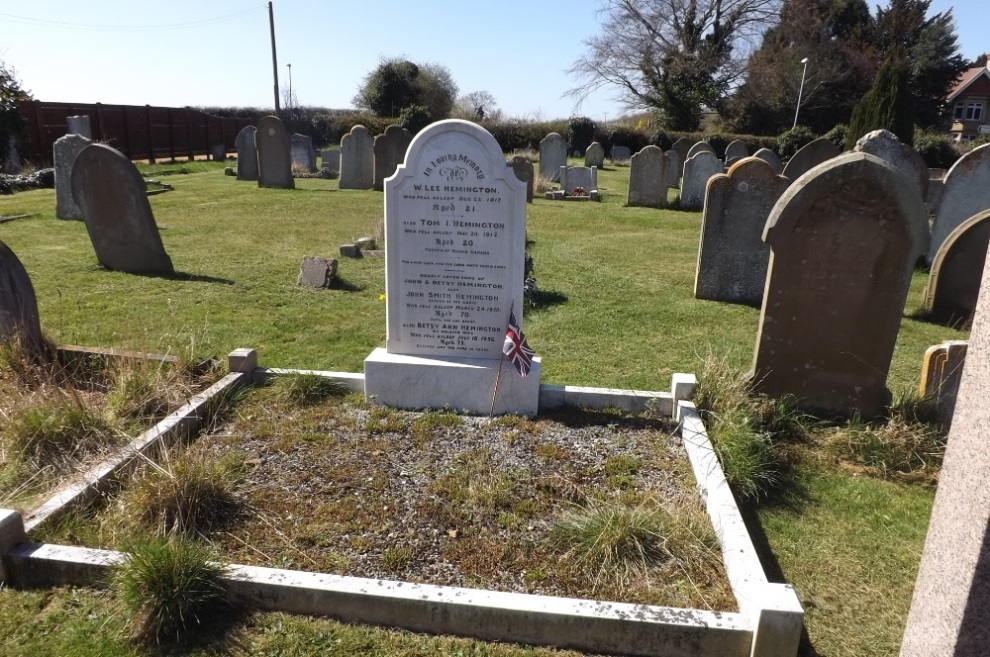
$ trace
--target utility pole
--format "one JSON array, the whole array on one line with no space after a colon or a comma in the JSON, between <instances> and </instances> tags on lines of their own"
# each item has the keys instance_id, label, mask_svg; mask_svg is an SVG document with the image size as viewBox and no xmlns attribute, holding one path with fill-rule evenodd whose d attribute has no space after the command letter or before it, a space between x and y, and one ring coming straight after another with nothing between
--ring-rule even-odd
<instances>
[{"instance_id":1,"label":"utility pole","mask_svg":"<svg viewBox=\"0 0 990 657\"><path fill-rule=\"evenodd\" d=\"M278 73L276 51L275 33L273 13L273 4L270 0L268 3L268 9L270 29L272 56L274 85L274 107L276 116L281 116L279 94Z\"/></svg>"}]
</instances>

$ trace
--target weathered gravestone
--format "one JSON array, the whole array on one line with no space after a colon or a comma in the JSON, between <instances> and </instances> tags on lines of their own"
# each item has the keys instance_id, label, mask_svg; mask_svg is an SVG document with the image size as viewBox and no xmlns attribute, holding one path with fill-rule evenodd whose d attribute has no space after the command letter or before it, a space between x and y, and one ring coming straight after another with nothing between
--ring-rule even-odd
<instances>
[{"instance_id":1,"label":"weathered gravestone","mask_svg":"<svg viewBox=\"0 0 990 657\"><path fill-rule=\"evenodd\" d=\"M686 138L682 137L675 141L672 146L671 149L677 152L681 163L685 163L689 152L694 144L694 142Z\"/></svg>"},{"instance_id":2,"label":"weathered gravestone","mask_svg":"<svg viewBox=\"0 0 990 657\"><path fill-rule=\"evenodd\" d=\"M597 190L597 167L563 166L561 168L559 177L561 182L562 189L568 194L572 194L575 190L579 188L583 190L585 195L590 194L593 190Z\"/></svg>"},{"instance_id":3,"label":"weathered gravestone","mask_svg":"<svg viewBox=\"0 0 990 657\"><path fill-rule=\"evenodd\" d=\"M946 431L950 428L968 347L968 341L950 340L928 348L923 357L921 376L920 395L925 399L935 404L939 422ZM981 278L983 273L978 273Z\"/></svg>"},{"instance_id":4,"label":"weathered gravestone","mask_svg":"<svg viewBox=\"0 0 990 657\"><path fill-rule=\"evenodd\" d=\"M964 221L947 237L938 251L932 264L928 283L923 294L923 309L929 313L929 320L961 328L968 328L973 318L980 289L981 278L990 245L990 208Z\"/></svg>"},{"instance_id":5,"label":"weathered gravestone","mask_svg":"<svg viewBox=\"0 0 990 657\"><path fill-rule=\"evenodd\" d=\"M292 168L308 173L312 173L317 170L316 163L316 154L312 144L311 138L305 135L294 133L290 136L291 144L291 150Z\"/></svg>"},{"instance_id":6,"label":"weathered gravestone","mask_svg":"<svg viewBox=\"0 0 990 657\"><path fill-rule=\"evenodd\" d=\"M987 402L987 392L990 388L990 267L982 274L982 289L978 303L935 498L900 651L900 657L984 657L990 644L990 548L990 433L990 406Z\"/></svg>"},{"instance_id":7,"label":"weathered gravestone","mask_svg":"<svg viewBox=\"0 0 990 657\"><path fill-rule=\"evenodd\" d=\"M807 144L797 151L789 160L783 170L782 175L792 182L814 167L841 154L841 150L830 140L825 138L818 138Z\"/></svg>"},{"instance_id":8,"label":"weathered gravestone","mask_svg":"<svg viewBox=\"0 0 990 657\"><path fill-rule=\"evenodd\" d=\"M739 159L744 158L749 156L749 148L743 140L736 139L728 144L725 151L725 161L728 166L730 163L730 159L733 163Z\"/></svg>"},{"instance_id":9,"label":"weathered gravestone","mask_svg":"<svg viewBox=\"0 0 990 657\"><path fill-rule=\"evenodd\" d=\"M686 155L685 162L699 153L704 152L710 153L718 157L713 147L708 142L700 141L692 145Z\"/></svg>"},{"instance_id":10,"label":"weathered gravestone","mask_svg":"<svg viewBox=\"0 0 990 657\"><path fill-rule=\"evenodd\" d=\"M338 267L338 261L335 259L330 259L313 256L305 256L302 261L299 274L297 278L297 285L318 288L322 289L329 288L335 279Z\"/></svg>"},{"instance_id":11,"label":"weathered gravestone","mask_svg":"<svg viewBox=\"0 0 990 657\"><path fill-rule=\"evenodd\" d=\"M294 189L294 183L291 168L290 138L281 120L273 116L265 116L258 120L256 136L256 145L258 157L258 187L266 187L288 189Z\"/></svg>"},{"instance_id":12,"label":"weathered gravestone","mask_svg":"<svg viewBox=\"0 0 990 657\"><path fill-rule=\"evenodd\" d=\"M533 415L538 411L540 364L536 358L529 376L520 378L510 363L503 363L502 350L510 311L521 323L525 240L525 186L507 166L497 141L482 127L466 121L448 120L429 125L414 138L404 162L385 185L387 336L385 349L376 349L365 361L365 390L368 401L405 408L453 408L487 414L491 407L496 375L503 367L494 412Z\"/></svg>"},{"instance_id":13,"label":"weathered gravestone","mask_svg":"<svg viewBox=\"0 0 990 657\"><path fill-rule=\"evenodd\" d=\"M539 152L539 175L551 183L559 181L560 166L566 166L567 157L566 142L560 134L554 132L547 135L540 143Z\"/></svg>"},{"instance_id":14,"label":"weathered gravestone","mask_svg":"<svg viewBox=\"0 0 990 657\"><path fill-rule=\"evenodd\" d=\"M533 163L529 161L526 157L519 155L515 155L510 160L508 164L518 178L526 183L527 187L526 197L527 203L533 203L534 187L535 182L534 179L535 175Z\"/></svg>"},{"instance_id":15,"label":"weathered gravestone","mask_svg":"<svg viewBox=\"0 0 990 657\"><path fill-rule=\"evenodd\" d=\"M632 153L630 148L623 146L613 146L611 153L611 159L613 162L630 160Z\"/></svg>"},{"instance_id":16,"label":"weathered gravestone","mask_svg":"<svg viewBox=\"0 0 990 657\"><path fill-rule=\"evenodd\" d=\"M670 149L664 152L666 161L666 167L668 178L668 187L679 187L681 178L682 168L682 162L676 150Z\"/></svg>"},{"instance_id":17,"label":"weathered gravestone","mask_svg":"<svg viewBox=\"0 0 990 657\"><path fill-rule=\"evenodd\" d=\"M170 274L174 272L171 260L165 251L147 198L145 181L131 161L117 150L102 144L90 144L83 149L75 159L72 171L72 190L75 201L82 210L87 230L99 263L109 269L138 274Z\"/></svg>"},{"instance_id":18,"label":"weathered gravestone","mask_svg":"<svg viewBox=\"0 0 990 657\"><path fill-rule=\"evenodd\" d=\"M911 147L902 143L896 135L887 130L874 130L861 137L856 143L853 150L857 152L865 152L876 156L888 162L904 175L919 185L923 199L927 197L929 174L927 165L922 157Z\"/></svg>"},{"instance_id":19,"label":"weathered gravestone","mask_svg":"<svg viewBox=\"0 0 990 657\"><path fill-rule=\"evenodd\" d=\"M74 134L79 135L91 140L92 136L90 117L87 115L78 115L76 116L69 116L66 118L67 122L67 134Z\"/></svg>"},{"instance_id":20,"label":"weathered gravestone","mask_svg":"<svg viewBox=\"0 0 990 657\"><path fill-rule=\"evenodd\" d=\"M226 161L226 149L224 143L218 143L212 145L210 149L211 155L213 161Z\"/></svg>"},{"instance_id":21,"label":"weathered gravestone","mask_svg":"<svg viewBox=\"0 0 990 657\"><path fill-rule=\"evenodd\" d=\"M404 159L408 148L412 140L412 135L408 130L397 125L389 125L384 133L375 137L373 146L374 154L374 189L381 192L384 188L384 179L392 175Z\"/></svg>"},{"instance_id":22,"label":"weathered gravestone","mask_svg":"<svg viewBox=\"0 0 990 657\"><path fill-rule=\"evenodd\" d=\"M782 173L783 167L782 163L778 155L770 149L762 148L755 152L753 156L762 159L768 163L776 174L780 175Z\"/></svg>"},{"instance_id":23,"label":"weathered gravestone","mask_svg":"<svg viewBox=\"0 0 990 657\"><path fill-rule=\"evenodd\" d=\"M786 178L774 174L770 166L760 158L746 157L731 167L727 174L717 174L708 181L701 231L694 292L695 298L755 305L759 305L763 297L771 248L762 239L764 228L772 209L790 183Z\"/></svg>"},{"instance_id":24,"label":"weathered gravestone","mask_svg":"<svg viewBox=\"0 0 990 657\"><path fill-rule=\"evenodd\" d=\"M56 217L62 219L84 219L82 211L76 203L72 194L72 167L75 159L82 150L91 143L90 139L77 134L68 134L53 142L53 160L55 173Z\"/></svg>"},{"instance_id":25,"label":"weathered gravestone","mask_svg":"<svg viewBox=\"0 0 990 657\"><path fill-rule=\"evenodd\" d=\"M258 158L256 144L256 138L257 128L254 126L246 126L239 131L235 139L235 146L237 153L237 180L254 181L258 179Z\"/></svg>"},{"instance_id":26,"label":"weathered gravestone","mask_svg":"<svg viewBox=\"0 0 990 657\"><path fill-rule=\"evenodd\" d=\"M723 169L722 163L713 152L702 151L685 161L683 177L681 184L680 203L681 209L694 210L701 210L704 204L705 196L705 189L709 179L714 175L722 173Z\"/></svg>"},{"instance_id":27,"label":"weathered gravestone","mask_svg":"<svg viewBox=\"0 0 990 657\"><path fill-rule=\"evenodd\" d=\"M990 209L990 143L976 148L957 160L946 175L943 187L942 197L932 225L930 246L927 255L927 263L931 263L941 245L952 231L965 220L985 210Z\"/></svg>"},{"instance_id":28,"label":"weathered gravestone","mask_svg":"<svg viewBox=\"0 0 990 657\"><path fill-rule=\"evenodd\" d=\"M44 344L35 294L29 277L22 264L13 252L4 242L0 241L0 344L7 346L18 346L24 349L26 353L40 354Z\"/></svg>"},{"instance_id":29,"label":"weathered gravestone","mask_svg":"<svg viewBox=\"0 0 990 657\"><path fill-rule=\"evenodd\" d=\"M327 149L321 149L320 156L321 161L320 165L322 169L328 169L339 173L340 169L340 161L341 157L339 148L331 148Z\"/></svg>"},{"instance_id":30,"label":"weathered gravestone","mask_svg":"<svg viewBox=\"0 0 990 657\"><path fill-rule=\"evenodd\" d=\"M364 126L356 125L341 139L341 165L339 183L339 189L372 189L374 182L374 161L373 138Z\"/></svg>"},{"instance_id":31,"label":"weathered gravestone","mask_svg":"<svg viewBox=\"0 0 990 657\"><path fill-rule=\"evenodd\" d=\"M914 265L910 255L921 238L918 217L925 213L917 187L882 160L863 153L846 153L812 170L789 187L770 213L763 239L772 247L751 376L755 390L776 397L793 396L799 408L872 418L882 413L892 397L885 384Z\"/></svg>"},{"instance_id":32,"label":"weathered gravestone","mask_svg":"<svg viewBox=\"0 0 990 657\"><path fill-rule=\"evenodd\" d=\"M598 142L594 140L588 147L585 153L585 167L592 167L601 168L604 166L605 154L603 146Z\"/></svg>"},{"instance_id":33,"label":"weathered gravestone","mask_svg":"<svg viewBox=\"0 0 990 657\"><path fill-rule=\"evenodd\" d=\"M627 205L658 208L666 207L668 187L666 166L667 160L663 152L659 147L650 145L644 148L632 156L630 166L630 180L627 198Z\"/></svg>"}]
</instances>

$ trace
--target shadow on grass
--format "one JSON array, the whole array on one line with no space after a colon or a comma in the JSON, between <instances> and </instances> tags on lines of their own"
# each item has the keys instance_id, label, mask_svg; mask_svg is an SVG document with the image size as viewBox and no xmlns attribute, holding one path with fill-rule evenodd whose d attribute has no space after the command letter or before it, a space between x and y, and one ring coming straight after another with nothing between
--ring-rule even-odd
<instances>
[{"instance_id":1,"label":"shadow on grass","mask_svg":"<svg viewBox=\"0 0 990 657\"><path fill-rule=\"evenodd\" d=\"M974 317L974 313L961 310L953 314L950 314L950 320L945 320L937 319L932 312L919 308L911 313L904 316L909 319L923 323L939 326L961 331L970 330Z\"/></svg>"},{"instance_id":2,"label":"shadow on grass","mask_svg":"<svg viewBox=\"0 0 990 657\"><path fill-rule=\"evenodd\" d=\"M561 304L568 301L568 297L563 293L551 290L539 290L525 297L525 309L528 311L539 311L555 305Z\"/></svg>"},{"instance_id":3,"label":"shadow on grass","mask_svg":"<svg viewBox=\"0 0 990 657\"><path fill-rule=\"evenodd\" d=\"M328 289L338 290L348 292L357 292L365 290L365 286L355 284L348 281L338 275L330 284Z\"/></svg>"},{"instance_id":4,"label":"shadow on grass","mask_svg":"<svg viewBox=\"0 0 990 657\"><path fill-rule=\"evenodd\" d=\"M168 280L209 283L214 283L226 285L234 285L235 281L224 278L178 271L166 274L164 273L148 273L135 272L130 274L137 276L149 278L158 278ZM105 271L119 271L121 270L112 270L98 265L96 269L101 269ZM131 273L127 272L120 271L123 273Z\"/></svg>"},{"instance_id":5,"label":"shadow on grass","mask_svg":"<svg viewBox=\"0 0 990 657\"><path fill-rule=\"evenodd\" d=\"M616 409L595 409L586 407L567 406L540 412L540 418L557 422L569 428L579 428L591 426L614 426L630 430L643 429L650 429L668 431L674 431L674 425L668 418L643 416L630 416L628 412Z\"/></svg>"},{"instance_id":6,"label":"shadow on grass","mask_svg":"<svg viewBox=\"0 0 990 657\"><path fill-rule=\"evenodd\" d=\"M242 631L247 625L249 618L249 612L239 607L223 604L223 605L203 615L198 626L179 639L143 645L148 654L163 657L174 657L185 656L191 653L207 652L211 654L247 654L247 647L241 637Z\"/></svg>"}]
</instances>

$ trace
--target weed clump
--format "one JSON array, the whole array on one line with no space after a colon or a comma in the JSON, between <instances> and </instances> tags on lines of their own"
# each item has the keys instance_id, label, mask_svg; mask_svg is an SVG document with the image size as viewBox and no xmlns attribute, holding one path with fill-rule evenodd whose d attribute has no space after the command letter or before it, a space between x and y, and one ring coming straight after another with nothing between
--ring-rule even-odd
<instances>
[{"instance_id":1,"label":"weed clump","mask_svg":"<svg viewBox=\"0 0 990 657\"><path fill-rule=\"evenodd\" d=\"M337 380L314 374L297 374L293 375L281 376L274 382L274 387L282 399L295 405L308 406L321 403L331 398L346 396L350 392L346 385Z\"/></svg>"}]
</instances>

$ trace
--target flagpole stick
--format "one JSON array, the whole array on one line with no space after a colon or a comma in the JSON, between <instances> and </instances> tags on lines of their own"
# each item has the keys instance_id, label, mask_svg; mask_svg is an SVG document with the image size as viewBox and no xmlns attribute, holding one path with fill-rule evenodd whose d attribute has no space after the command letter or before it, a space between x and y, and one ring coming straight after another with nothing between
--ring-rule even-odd
<instances>
[{"instance_id":1,"label":"flagpole stick","mask_svg":"<svg viewBox=\"0 0 990 657\"><path fill-rule=\"evenodd\" d=\"M496 402L502 367L505 357L504 349L503 348L500 358L496 376L492 399L492 402L489 416L490 420L493 416ZM511 317L514 306L510 308L510 317ZM508 320L505 324L508 325Z\"/></svg>"}]
</instances>

